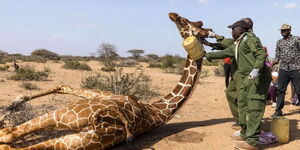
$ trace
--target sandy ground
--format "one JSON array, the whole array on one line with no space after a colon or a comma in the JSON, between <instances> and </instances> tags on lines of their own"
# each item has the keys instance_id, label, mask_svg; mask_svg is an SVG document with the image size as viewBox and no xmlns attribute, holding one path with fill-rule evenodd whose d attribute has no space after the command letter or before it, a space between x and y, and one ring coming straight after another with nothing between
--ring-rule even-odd
<instances>
[{"instance_id":1,"label":"sandy ground","mask_svg":"<svg viewBox=\"0 0 300 150\"><path fill-rule=\"evenodd\" d=\"M135 138L133 145L129 145L121 144L116 146L111 150L140 150L144 149L155 150L180 150L184 149L195 150L230 150L234 149L233 144L229 137L235 132L231 127L233 120L229 110L225 96L225 92L224 78L215 76L212 73L213 67L203 67L209 70L208 77L202 78L198 82L193 94L189 100L170 122L163 126ZM48 81L34 82L41 90L45 90L60 84L65 84L76 88L80 88L81 79L94 72L69 70L61 68L62 63L57 63L49 62L45 64L41 63L20 63L20 65L30 64L34 66L37 70L43 70L44 67L48 67L51 71L50 76ZM263 149L274 150L300 150L300 108L292 105L287 101L283 110L286 118L290 119L290 139L289 143L283 144L278 143L263 147ZM21 82L17 81L7 80L6 78L14 72L0 72L0 94L1 92L0 103L3 105L7 104L17 96L23 94L29 94L38 92L39 90L28 91L23 89L19 86ZM153 86L157 87L162 96L172 90L179 79L181 75L163 73L161 70L145 68L145 73L151 75ZM36 99L29 103L33 105L40 105L45 104L61 107L79 98L72 96L55 94ZM268 105L264 116L263 129L266 131L270 130L270 117L274 110L270 105ZM99 62L88 62L95 72L100 69ZM286 100L290 97L290 91L287 92Z\"/></svg>"}]
</instances>

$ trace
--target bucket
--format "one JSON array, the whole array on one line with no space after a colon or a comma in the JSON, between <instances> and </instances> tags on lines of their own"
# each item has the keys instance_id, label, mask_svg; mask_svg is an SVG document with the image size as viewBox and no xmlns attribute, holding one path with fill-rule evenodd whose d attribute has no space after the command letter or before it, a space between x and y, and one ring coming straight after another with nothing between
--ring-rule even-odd
<instances>
[{"instance_id":1,"label":"bucket","mask_svg":"<svg viewBox=\"0 0 300 150\"><path fill-rule=\"evenodd\" d=\"M197 60L204 57L205 53L203 49L203 47L199 42L195 36L190 36L184 40L182 44L184 48L187 52L191 59L196 60Z\"/></svg>"},{"instance_id":2,"label":"bucket","mask_svg":"<svg viewBox=\"0 0 300 150\"><path fill-rule=\"evenodd\" d=\"M278 142L283 143L287 143L289 140L289 120L285 118L273 118L271 122L271 132L279 138Z\"/></svg>"}]
</instances>

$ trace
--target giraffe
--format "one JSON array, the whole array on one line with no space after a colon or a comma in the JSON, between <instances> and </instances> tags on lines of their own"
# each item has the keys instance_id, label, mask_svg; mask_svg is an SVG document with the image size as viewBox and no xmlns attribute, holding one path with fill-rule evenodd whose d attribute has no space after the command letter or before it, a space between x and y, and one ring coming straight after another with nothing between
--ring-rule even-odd
<instances>
[{"instance_id":1,"label":"giraffe","mask_svg":"<svg viewBox=\"0 0 300 150\"><path fill-rule=\"evenodd\" d=\"M30 150L34 149L43 150L57 149L62 150L67 149L78 150L85 149L89 150L98 149L105 149L113 146L125 140L130 143L133 139L133 137L161 126L168 122L181 107L186 103L194 88L202 65L202 59L193 60L188 56L186 62L181 78L172 91L160 99L152 103L147 104L137 100L129 96L119 95L115 95L109 92L104 92L92 90L78 90L65 86L60 86L45 92L39 93L33 96L22 96L27 100L53 93L71 94L84 97L84 99L79 100L62 108L33 119L18 126L12 127L7 127L0 130L0 142L7 145L0 145L0 149L11 150L19 150L17 149ZM14 140L25 135L44 129L69 130L75 131L75 133L44 141L25 147L20 147L9 144ZM182 37L186 38L192 34L201 40L207 36L209 29L200 28L204 24L200 21L196 22L192 22L182 17L175 13L169 13L169 17L176 25Z\"/></svg>"}]
</instances>

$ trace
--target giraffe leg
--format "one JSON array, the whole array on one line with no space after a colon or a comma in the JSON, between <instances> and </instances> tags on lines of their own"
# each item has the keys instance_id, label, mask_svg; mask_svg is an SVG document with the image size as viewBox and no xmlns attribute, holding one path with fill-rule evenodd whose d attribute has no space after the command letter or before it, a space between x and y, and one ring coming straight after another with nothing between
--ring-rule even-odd
<instances>
[{"instance_id":1,"label":"giraffe leg","mask_svg":"<svg viewBox=\"0 0 300 150\"><path fill-rule=\"evenodd\" d=\"M69 114L69 116L67 116L63 115L67 112L68 108L66 107L61 109L60 109L53 112L42 115L15 127L10 127L4 128L0 130L0 143L10 143L15 139L22 136L41 130L49 129L70 130L77 130L81 129L81 127L87 126L88 122L88 119L84 122L80 124L80 127L76 122L77 118L76 114Z\"/></svg>"},{"instance_id":2,"label":"giraffe leg","mask_svg":"<svg viewBox=\"0 0 300 150\"><path fill-rule=\"evenodd\" d=\"M109 123L105 121L105 119L100 120L102 119L100 118L106 118L108 117L115 120L118 118L121 120L124 125L123 127L125 128L126 134L126 142L127 144L131 144L133 141L134 137L131 131L132 126L131 125L129 120L123 113L118 110L118 108L112 106L110 107L96 111L94 116L92 118L95 120L92 120L92 124L94 128L95 131L97 131L97 129L99 126L99 120L100 122L100 128L102 128L102 129L109 125ZM109 112L115 112L111 115L113 116L108 116L110 115ZM102 114L104 113L105 115Z\"/></svg>"},{"instance_id":3,"label":"giraffe leg","mask_svg":"<svg viewBox=\"0 0 300 150\"><path fill-rule=\"evenodd\" d=\"M44 149L51 150L71 150L69 149L76 150L86 149L89 150L100 150L108 148L120 143L124 140L124 136L115 134L116 135L99 135L94 131L90 131L86 132L82 132L74 134L67 135L62 137L41 142L37 144L26 147L19 146L23 148L15 148L11 146L5 145L3 146L3 150L44 150ZM0 150L2 150L2 149L1 144L0 146Z\"/></svg>"}]
</instances>

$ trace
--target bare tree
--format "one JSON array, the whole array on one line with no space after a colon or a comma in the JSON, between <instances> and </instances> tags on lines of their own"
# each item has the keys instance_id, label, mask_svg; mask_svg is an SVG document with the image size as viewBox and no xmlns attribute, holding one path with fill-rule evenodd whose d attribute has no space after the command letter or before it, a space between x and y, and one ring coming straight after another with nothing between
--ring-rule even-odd
<instances>
[{"instance_id":1,"label":"bare tree","mask_svg":"<svg viewBox=\"0 0 300 150\"><path fill-rule=\"evenodd\" d=\"M104 64L105 68L114 68L115 66L114 60L115 62L119 57L118 53L117 55L116 47L112 44L106 43L102 43L99 47L98 51L96 52L99 54L100 62L101 60Z\"/></svg>"}]
</instances>

